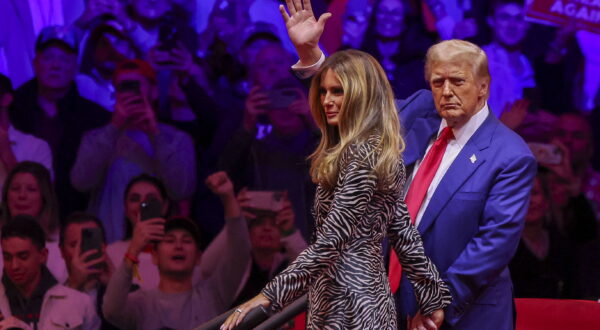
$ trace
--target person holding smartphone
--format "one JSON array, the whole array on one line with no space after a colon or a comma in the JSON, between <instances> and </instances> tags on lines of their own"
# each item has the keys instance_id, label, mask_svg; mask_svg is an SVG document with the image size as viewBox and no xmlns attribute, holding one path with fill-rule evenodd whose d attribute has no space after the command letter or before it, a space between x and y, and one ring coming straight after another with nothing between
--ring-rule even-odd
<instances>
[{"instance_id":1,"label":"person holding smartphone","mask_svg":"<svg viewBox=\"0 0 600 330\"><path fill-rule=\"evenodd\" d=\"M224 172L218 172L208 177L206 183L209 189L221 199L225 213L226 229L224 233L228 242L233 242L218 255L225 261L217 264L211 277L199 280L194 279L194 271L202 256L199 228L193 221L184 217L172 217L167 220L160 218L152 218L142 221L143 212L136 213L139 219L135 222L132 237L127 246L126 252L121 256L122 262L110 280L104 298L103 309L105 317L112 323L123 329L157 329L161 328L180 329L192 329L225 311L233 302L237 289L236 283L240 282L250 257L250 245L246 223L233 191L233 185ZM159 274L159 284L152 288L144 288L132 293L127 293L137 274L142 254L148 247Z\"/></svg>"},{"instance_id":2,"label":"person holding smartphone","mask_svg":"<svg viewBox=\"0 0 600 330\"><path fill-rule=\"evenodd\" d=\"M136 59L122 62L115 71L113 80L117 90L115 110L110 124L85 134L77 154L77 159L71 171L71 181L74 187L83 192L91 192L91 198L87 210L101 219L106 230L106 240L110 243L124 238L124 228L122 222L124 207L122 198L127 184L132 178L143 173L147 173L158 177L165 185L170 198L177 201L191 197L196 185L196 155L193 142L188 134L169 125L158 122L156 112L154 107L157 89L155 72L148 62Z\"/></svg>"},{"instance_id":3,"label":"person holding smartphone","mask_svg":"<svg viewBox=\"0 0 600 330\"><path fill-rule=\"evenodd\" d=\"M108 282L114 271L114 265L107 256L105 251L106 245L104 237L104 229L101 222L93 215L81 212L75 212L65 219L61 227L59 243L62 256L65 261L68 272L68 277L65 283L66 286L84 293L90 297L96 311L102 322L101 329L118 329L104 319L101 309L103 296Z\"/></svg>"}]
</instances>

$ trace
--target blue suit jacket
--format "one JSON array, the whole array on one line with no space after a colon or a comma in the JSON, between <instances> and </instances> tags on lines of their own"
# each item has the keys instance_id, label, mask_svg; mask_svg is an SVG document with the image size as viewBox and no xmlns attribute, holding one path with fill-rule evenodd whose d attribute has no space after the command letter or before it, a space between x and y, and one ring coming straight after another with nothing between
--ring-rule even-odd
<instances>
[{"instance_id":1,"label":"blue suit jacket","mask_svg":"<svg viewBox=\"0 0 600 330\"><path fill-rule=\"evenodd\" d=\"M455 159L442 179L424 213L418 228L423 240L426 253L438 268L452 292L453 302L445 311L444 329L513 329L513 306L512 285L507 267L517 248L529 202L529 197L536 170L536 162L525 142L490 113ZM430 91L421 90L399 104L400 116L407 147L403 157L409 171L418 159L422 159L430 140L438 131L441 120L435 108ZM415 314L417 306L410 282L404 277L397 297L400 313Z\"/></svg>"}]
</instances>

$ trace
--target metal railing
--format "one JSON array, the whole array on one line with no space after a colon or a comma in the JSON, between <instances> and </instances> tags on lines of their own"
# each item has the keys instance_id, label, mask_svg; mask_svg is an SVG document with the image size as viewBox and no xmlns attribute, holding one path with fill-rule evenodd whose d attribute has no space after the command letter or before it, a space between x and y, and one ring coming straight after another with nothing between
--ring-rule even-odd
<instances>
[{"instance_id":1,"label":"metal railing","mask_svg":"<svg viewBox=\"0 0 600 330\"><path fill-rule=\"evenodd\" d=\"M306 294L289 305L278 313L271 315L267 309L262 306L256 307L250 311L236 329L243 330L249 329L264 330L269 330L276 329L306 310L308 298ZM197 327L195 330L219 330L220 327L226 319L231 313L235 312L235 308L234 308Z\"/></svg>"}]
</instances>

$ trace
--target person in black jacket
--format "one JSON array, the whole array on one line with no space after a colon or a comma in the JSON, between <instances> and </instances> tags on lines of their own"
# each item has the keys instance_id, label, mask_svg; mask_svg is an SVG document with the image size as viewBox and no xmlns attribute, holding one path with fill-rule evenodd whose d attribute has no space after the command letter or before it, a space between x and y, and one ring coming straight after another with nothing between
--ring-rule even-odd
<instances>
[{"instance_id":1,"label":"person in black jacket","mask_svg":"<svg viewBox=\"0 0 600 330\"><path fill-rule=\"evenodd\" d=\"M86 206L86 197L74 190L70 183L69 176L70 170L74 162L82 135L85 131L105 125L110 121L111 115L99 105L80 96L73 78L77 70L77 45L74 33L58 26L45 27L41 32L36 43L36 55L33 62L35 77L18 88L14 95L14 100L10 113L11 120L15 128L45 140L52 149L57 193L61 207L61 215L63 216L75 210L83 210Z\"/></svg>"}]
</instances>

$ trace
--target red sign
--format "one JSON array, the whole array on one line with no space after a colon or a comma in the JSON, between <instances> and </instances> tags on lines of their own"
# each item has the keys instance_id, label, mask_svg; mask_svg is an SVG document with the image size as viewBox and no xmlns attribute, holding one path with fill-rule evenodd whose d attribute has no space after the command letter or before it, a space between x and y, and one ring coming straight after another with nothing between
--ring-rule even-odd
<instances>
[{"instance_id":1,"label":"red sign","mask_svg":"<svg viewBox=\"0 0 600 330\"><path fill-rule=\"evenodd\" d=\"M574 23L577 28L586 30L600 34L600 0L533 0L527 5L526 12L526 16L531 19L547 24L558 25L566 25Z\"/></svg>"}]
</instances>

